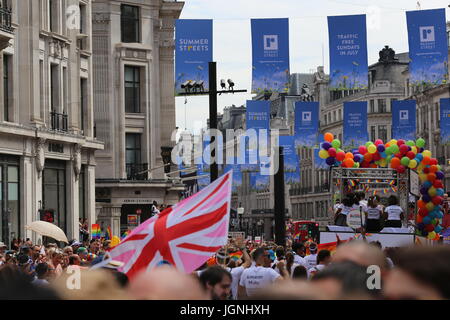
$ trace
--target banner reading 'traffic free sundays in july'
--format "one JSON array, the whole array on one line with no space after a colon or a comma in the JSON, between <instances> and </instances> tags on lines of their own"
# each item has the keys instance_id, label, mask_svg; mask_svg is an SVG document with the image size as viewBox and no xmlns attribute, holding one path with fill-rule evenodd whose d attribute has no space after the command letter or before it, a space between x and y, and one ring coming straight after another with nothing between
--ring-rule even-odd
<instances>
[{"instance_id":1,"label":"banner reading 'traffic free sundays in july'","mask_svg":"<svg viewBox=\"0 0 450 320\"><path fill-rule=\"evenodd\" d=\"M176 53L175 66L175 94L177 95L184 92L196 90L197 92L204 91L208 91L209 87L208 82L209 76L208 63L213 61L213 20L192 20L180 19L176 21L175 39L176 43L175 49ZM203 86L186 89L181 86L190 81L191 83L195 82Z\"/></svg>"},{"instance_id":2,"label":"banner reading 'traffic free sundays in july'","mask_svg":"<svg viewBox=\"0 0 450 320\"><path fill-rule=\"evenodd\" d=\"M367 42L366 15L350 15L348 16L332 16L328 17L329 38L330 58L330 82L329 86L331 90L349 90L366 89L368 86L368 63Z\"/></svg>"},{"instance_id":3,"label":"banner reading 'traffic free sundays in july'","mask_svg":"<svg viewBox=\"0 0 450 320\"><path fill-rule=\"evenodd\" d=\"M404 100L400 101L398 100L392 102L392 135L393 139L416 140L416 100Z\"/></svg>"},{"instance_id":4,"label":"banner reading 'traffic free sundays in july'","mask_svg":"<svg viewBox=\"0 0 450 320\"><path fill-rule=\"evenodd\" d=\"M262 93L266 91L273 92L287 92L289 88L289 80L290 76L289 69L289 19L251 19L252 43L252 72L253 76L252 85L252 93Z\"/></svg>"},{"instance_id":5,"label":"banner reading 'traffic free sundays in july'","mask_svg":"<svg viewBox=\"0 0 450 320\"><path fill-rule=\"evenodd\" d=\"M279 136L279 143L280 147L283 147L284 164L285 180L285 184L296 184L300 183L300 165L294 142L294 136Z\"/></svg>"},{"instance_id":6,"label":"banner reading 'traffic free sundays in july'","mask_svg":"<svg viewBox=\"0 0 450 320\"><path fill-rule=\"evenodd\" d=\"M360 101L356 102L345 102L344 105L343 135L343 145L347 148L357 148L361 145L363 145L368 141L367 120L367 101Z\"/></svg>"},{"instance_id":7,"label":"banner reading 'traffic free sundays in july'","mask_svg":"<svg viewBox=\"0 0 450 320\"><path fill-rule=\"evenodd\" d=\"M435 9L433 10L428 10L412 11L406 12L408 29L409 51L409 56L411 61L409 65L410 81L411 85L428 84L440 84L448 82L448 71L447 67L448 61L448 46L446 28L446 24L445 9Z\"/></svg>"}]
</instances>

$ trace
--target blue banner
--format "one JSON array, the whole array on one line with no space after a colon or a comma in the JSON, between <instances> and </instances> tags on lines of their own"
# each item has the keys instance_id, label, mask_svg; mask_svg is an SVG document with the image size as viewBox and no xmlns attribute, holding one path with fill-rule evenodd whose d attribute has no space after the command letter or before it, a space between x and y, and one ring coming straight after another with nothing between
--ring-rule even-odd
<instances>
[{"instance_id":1,"label":"blue banner","mask_svg":"<svg viewBox=\"0 0 450 320\"><path fill-rule=\"evenodd\" d=\"M356 102L345 102L344 105L343 132L343 145L347 148L357 148L361 145L365 145L368 140L367 123L367 101L360 101Z\"/></svg>"},{"instance_id":2,"label":"blue banner","mask_svg":"<svg viewBox=\"0 0 450 320\"><path fill-rule=\"evenodd\" d=\"M447 68L448 58L448 46L446 28L446 24L445 9L410 11L406 13L407 17L409 48L409 56L411 61L409 65L410 81L411 85L428 84L439 84L448 82L448 72Z\"/></svg>"},{"instance_id":3,"label":"blue banner","mask_svg":"<svg viewBox=\"0 0 450 320\"><path fill-rule=\"evenodd\" d=\"M317 145L319 129L319 102L295 102L295 147L302 146L312 147Z\"/></svg>"},{"instance_id":4,"label":"blue banner","mask_svg":"<svg viewBox=\"0 0 450 320\"><path fill-rule=\"evenodd\" d=\"M329 40L330 56L330 82L329 86L331 90L367 89L368 85L368 65L367 42L366 15L352 15L350 16L334 16L328 17Z\"/></svg>"},{"instance_id":5,"label":"blue banner","mask_svg":"<svg viewBox=\"0 0 450 320\"><path fill-rule=\"evenodd\" d=\"M232 189L232 193L235 194L238 192L238 187L239 189L242 185L242 175L241 166L240 164L236 164L236 161L235 160L235 164L228 164L224 166L224 173L226 173L231 170L233 170L233 178Z\"/></svg>"},{"instance_id":6,"label":"blue banner","mask_svg":"<svg viewBox=\"0 0 450 320\"><path fill-rule=\"evenodd\" d=\"M450 145L450 98L442 98L440 101L440 122L441 140L441 144L444 145Z\"/></svg>"},{"instance_id":7,"label":"blue banner","mask_svg":"<svg viewBox=\"0 0 450 320\"><path fill-rule=\"evenodd\" d=\"M253 79L252 84L252 93L262 93L266 90L270 92L287 92L289 87L289 79L290 75L289 70L289 23L288 19L251 19L252 41L252 57L253 61L252 68Z\"/></svg>"},{"instance_id":8,"label":"blue banner","mask_svg":"<svg viewBox=\"0 0 450 320\"><path fill-rule=\"evenodd\" d=\"M392 135L393 139L416 140L416 100L404 100L400 101L393 101L392 108Z\"/></svg>"},{"instance_id":9,"label":"blue banner","mask_svg":"<svg viewBox=\"0 0 450 320\"><path fill-rule=\"evenodd\" d=\"M199 191L201 190L210 184L210 166L208 165L197 165L197 176L208 175L197 179L198 192Z\"/></svg>"},{"instance_id":10,"label":"blue banner","mask_svg":"<svg viewBox=\"0 0 450 320\"><path fill-rule=\"evenodd\" d=\"M280 147L283 147L284 162L285 182L287 184L296 184L300 183L300 165L298 157L294 143L294 136L279 136L279 143Z\"/></svg>"},{"instance_id":11,"label":"blue banner","mask_svg":"<svg viewBox=\"0 0 450 320\"><path fill-rule=\"evenodd\" d=\"M197 91L197 92L208 91L209 88L208 83L209 76L208 63L213 61L213 24L212 20L187 20L181 19L176 21L176 44L175 48L176 52L175 75L175 94Z\"/></svg>"},{"instance_id":12,"label":"blue banner","mask_svg":"<svg viewBox=\"0 0 450 320\"><path fill-rule=\"evenodd\" d=\"M316 169L328 169L329 167L326 162L326 159L322 159L319 157L319 153L321 149L320 148L316 148L315 150L314 148L314 165Z\"/></svg>"},{"instance_id":13,"label":"blue banner","mask_svg":"<svg viewBox=\"0 0 450 320\"><path fill-rule=\"evenodd\" d=\"M250 192L254 191L259 192L268 191L270 187L270 176L264 175L260 175L262 174L258 171L254 172L249 172L250 178Z\"/></svg>"}]
</instances>

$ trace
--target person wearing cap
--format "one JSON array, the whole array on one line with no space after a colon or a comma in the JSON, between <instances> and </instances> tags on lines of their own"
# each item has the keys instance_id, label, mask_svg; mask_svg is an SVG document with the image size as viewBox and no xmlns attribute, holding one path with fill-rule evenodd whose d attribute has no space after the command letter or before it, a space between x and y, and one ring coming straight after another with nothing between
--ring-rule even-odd
<instances>
[{"instance_id":1,"label":"person wearing cap","mask_svg":"<svg viewBox=\"0 0 450 320\"><path fill-rule=\"evenodd\" d=\"M3 254L1 255L5 254L5 253L7 249L7 247L4 242L0 242L0 254Z\"/></svg>"},{"instance_id":2,"label":"person wearing cap","mask_svg":"<svg viewBox=\"0 0 450 320\"><path fill-rule=\"evenodd\" d=\"M81 261L81 265L86 265L88 262L88 250L84 247L79 247L77 251L77 255L80 257Z\"/></svg>"},{"instance_id":3,"label":"person wearing cap","mask_svg":"<svg viewBox=\"0 0 450 320\"><path fill-rule=\"evenodd\" d=\"M317 263L317 244L313 242L309 245L310 255L307 255L304 259L306 269L308 270L314 267L316 267Z\"/></svg>"}]
</instances>

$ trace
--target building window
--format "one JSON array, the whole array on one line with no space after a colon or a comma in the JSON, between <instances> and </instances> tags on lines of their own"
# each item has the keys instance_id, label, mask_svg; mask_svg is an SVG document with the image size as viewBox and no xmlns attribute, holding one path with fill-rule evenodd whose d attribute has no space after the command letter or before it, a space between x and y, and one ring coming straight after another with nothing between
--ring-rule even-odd
<instances>
[{"instance_id":1,"label":"building window","mask_svg":"<svg viewBox=\"0 0 450 320\"><path fill-rule=\"evenodd\" d=\"M385 125L382 125L378 126L378 138L382 140L383 141L387 141L387 126Z\"/></svg>"},{"instance_id":2,"label":"building window","mask_svg":"<svg viewBox=\"0 0 450 320\"><path fill-rule=\"evenodd\" d=\"M59 73L58 75L59 70L58 65L51 64L51 77L50 81L51 91L51 112L55 112L59 111Z\"/></svg>"},{"instance_id":3,"label":"building window","mask_svg":"<svg viewBox=\"0 0 450 320\"><path fill-rule=\"evenodd\" d=\"M376 139L376 128L375 126L371 126L370 135L370 137L371 141L375 141Z\"/></svg>"},{"instance_id":4,"label":"building window","mask_svg":"<svg viewBox=\"0 0 450 320\"><path fill-rule=\"evenodd\" d=\"M80 112L79 110L80 115L80 128L83 132L85 129L85 112L87 112L87 107L86 105L88 100L87 91L87 79L80 78Z\"/></svg>"},{"instance_id":5,"label":"building window","mask_svg":"<svg viewBox=\"0 0 450 320\"><path fill-rule=\"evenodd\" d=\"M125 66L125 109L126 113L140 113L140 67Z\"/></svg>"},{"instance_id":6,"label":"building window","mask_svg":"<svg viewBox=\"0 0 450 320\"><path fill-rule=\"evenodd\" d=\"M46 160L43 176L43 195L44 209L54 213L54 223L65 231L67 231L66 218L66 196L65 192L66 188L66 170L64 161Z\"/></svg>"},{"instance_id":7,"label":"building window","mask_svg":"<svg viewBox=\"0 0 450 320\"><path fill-rule=\"evenodd\" d=\"M87 18L86 20L87 13L87 9L86 5L81 4L79 5L80 11L80 33L83 34L87 34Z\"/></svg>"},{"instance_id":8,"label":"building window","mask_svg":"<svg viewBox=\"0 0 450 320\"><path fill-rule=\"evenodd\" d=\"M372 98L372 100L370 100L370 109L369 113L375 113L375 102Z\"/></svg>"},{"instance_id":9,"label":"building window","mask_svg":"<svg viewBox=\"0 0 450 320\"><path fill-rule=\"evenodd\" d=\"M129 164L140 164L141 162L141 134L127 133L126 136L126 163Z\"/></svg>"},{"instance_id":10,"label":"building window","mask_svg":"<svg viewBox=\"0 0 450 320\"><path fill-rule=\"evenodd\" d=\"M49 26L50 32L58 33L59 31L59 21L60 17L59 12L59 4L60 0L50 0L49 5Z\"/></svg>"},{"instance_id":11,"label":"building window","mask_svg":"<svg viewBox=\"0 0 450 320\"><path fill-rule=\"evenodd\" d=\"M336 111L333 111L333 121L336 122Z\"/></svg>"},{"instance_id":12,"label":"building window","mask_svg":"<svg viewBox=\"0 0 450 320\"><path fill-rule=\"evenodd\" d=\"M20 230L19 226L20 222L19 192L20 188L19 181L19 170L18 159L10 157L0 157L0 209L2 213L0 221L0 237L1 241L8 245L14 237L18 239Z\"/></svg>"},{"instance_id":13,"label":"building window","mask_svg":"<svg viewBox=\"0 0 450 320\"><path fill-rule=\"evenodd\" d=\"M125 5L121 5L121 22L122 42L127 43L135 43L140 42L140 18L139 7L135 6Z\"/></svg>"},{"instance_id":14,"label":"building window","mask_svg":"<svg viewBox=\"0 0 450 320\"><path fill-rule=\"evenodd\" d=\"M381 113L385 113L387 112L386 105L386 99L378 99L378 112Z\"/></svg>"},{"instance_id":15,"label":"building window","mask_svg":"<svg viewBox=\"0 0 450 320\"><path fill-rule=\"evenodd\" d=\"M10 106L11 102L10 100L11 84L11 80L10 65L11 57L8 55L3 55L3 85L4 93L3 91L4 97L3 102L4 112L3 117L4 121L11 121L10 116Z\"/></svg>"}]
</instances>

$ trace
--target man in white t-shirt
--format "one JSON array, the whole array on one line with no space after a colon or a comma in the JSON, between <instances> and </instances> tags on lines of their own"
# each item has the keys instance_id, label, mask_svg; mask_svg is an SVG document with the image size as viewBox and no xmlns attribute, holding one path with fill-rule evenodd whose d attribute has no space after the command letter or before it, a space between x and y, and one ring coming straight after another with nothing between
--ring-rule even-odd
<instances>
[{"instance_id":1,"label":"man in white t-shirt","mask_svg":"<svg viewBox=\"0 0 450 320\"><path fill-rule=\"evenodd\" d=\"M312 277L317 273L322 270L330 263L331 259L331 254L329 250L321 250L317 255L317 266L313 267L308 270L308 278Z\"/></svg>"},{"instance_id":2,"label":"man in white t-shirt","mask_svg":"<svg viewBox=\"0 0 450 320\"><path fill-rule=\"evenodd\" d=\"M311 268L315 267L317 264L317 249L318 251L317 244L315 243L311 243L309 247L310 253L310 255L309 255L304 258L305 263L305 267L308 271Z\"/></svg>"},{"instance_id":3,"label":"man in white t-shirt","mask_svg":"<svg viewBox=\"0 0 450 320\"><path fill-rule=\"evenodd\" d=\"M254 251L253 256L255 263L255 265L243 271L239 285L239 299L245 299L246 297L250 297L256 293L261 289L268 287L276 281L284 278L286 279L290 278L283 262L279 262L278 267L282 273L281 275L273 269L269 267L263 267L266 265L270 265L270 256L269 251L264 248L259 248Z\"/></svg>"},{"instance_id":4,"label":"man in white t-shirt","mask_svg":"<svg viewBox=\"0 0 450 320\"><path fill-rule=\"evenodd\" d=\"M294 258L294 264L296 264L301 265L306 267L305 261L304 259L306 251L306 248L303 243L297 242L292 246L292 251L295 253Z\"/></svg>"}]
</instances>

